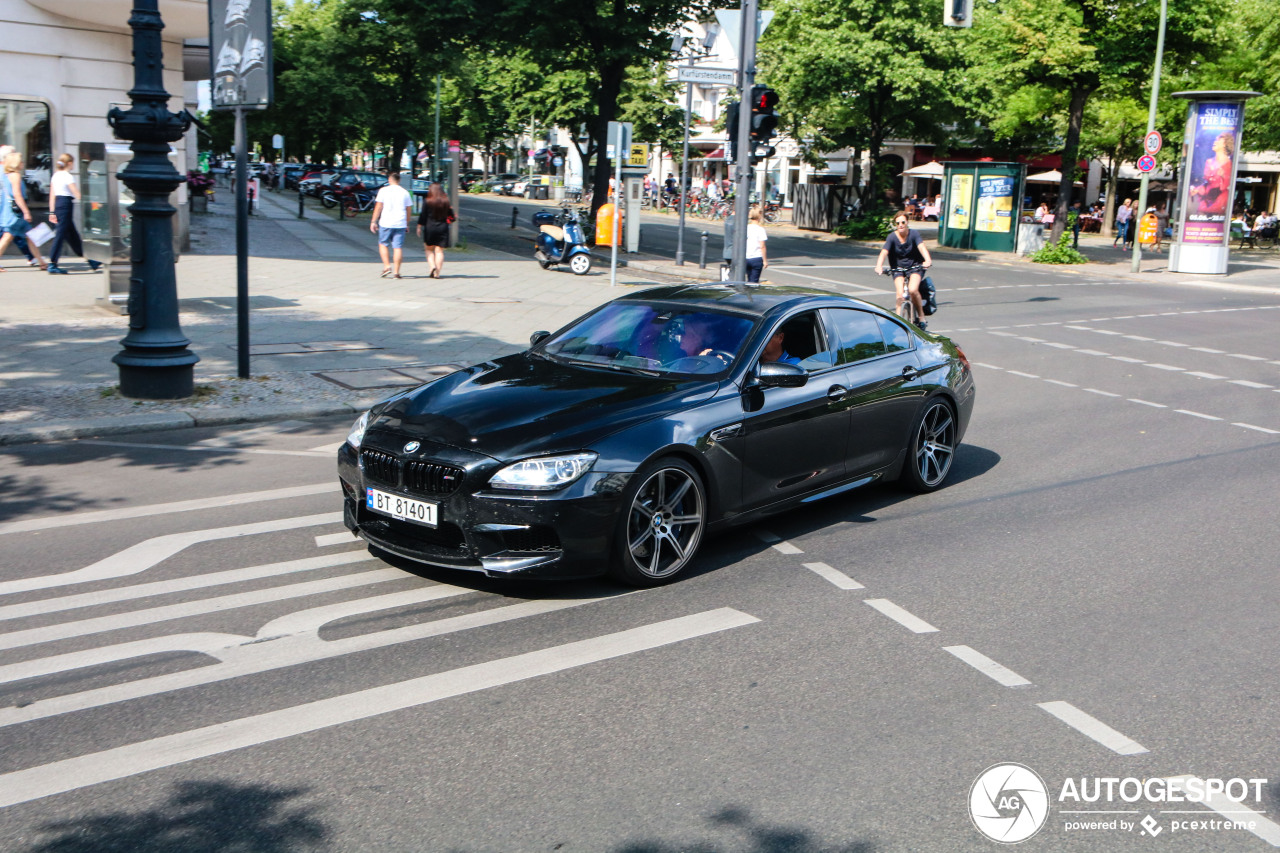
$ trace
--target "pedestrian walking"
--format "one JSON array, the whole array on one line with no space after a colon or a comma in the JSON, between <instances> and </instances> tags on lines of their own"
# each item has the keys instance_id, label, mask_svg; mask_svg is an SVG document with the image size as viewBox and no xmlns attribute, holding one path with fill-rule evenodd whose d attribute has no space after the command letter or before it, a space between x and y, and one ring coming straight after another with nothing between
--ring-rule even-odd
<instances>
[{"instance_id":1,"label":"pedestrian walking","mask_svg":"<svg viewBox=\"0 0 1280 853\"><path fill-rule=\"evenodd\" d=\"M388 183L380 189L376 195L370 230L378 235L379 252L383 267L381 276L399 279L403 255L403 244L408 226L408 218L412 204L412 197L400 184L400 173L392 170L388 175Z\"/></svg>"},{"instance_id":2,"label":"pedestrian walking","mask_svg":"<svg viewBox=\"0 0 1280 853\"><path fill-rule=\"evenodd\" d=\"M43 271L48 266L41 257L38 246L26 240L26 234L33 224L33 216L26 202L23 179L24 171L22 153L12 150L3 160L3 174L0 178L0 257L4 254L11 242L21 240L27 243L34 259Z\"/></svg>"},{"instance_id":3,"label":"pedestrian walking","mask_svg":"<svg viewBox=\"0 0 1280 853\"><path fill-rule=\"evenodd\" d=\"M1154 210L1156 216L1157 224L1156 237L1154 250L1158 252L1163 250L1163 244L1169 225L1169 215L1166 203Z\"/></svg>"},{"instance_id":4,"label":"pedestrian walking","mask_svg":"<svg viewBox=\"0 0 1280 853\"><path fill-rule=\"evenodd\" d=\"M54 200L54 211L50 216L50 222L54 224L56 229L50 253L48 272L52 274L67 274L58 264L64 243L77 255L85 257L81 238L74 222L74 205L82 197L70 170L75 158L64 152L57 158L55 166L56 170L51 179L51 194ZM98 261L86 259L91 269L96 271L101 265Z\"/></svg>"},{"instance_id":5,"label":"pedestrian walking","mask_svg":"<svg viewBox=\"0 0 1280 853\"><path fill-rule=\"evenodd\" d=\"M429 278L440 278L444 259L444 250L449 244L450 225L455 221L455 215L448 198L439 182L430 184L427 197L418 216L417 233L423 239L426 256L429 266Z\"/></svg>"},{"instance_id":6,"label":"pedestrian walking","mask_svg":"<svg viewBox=\"0 0 1280 853\"><path fill-rule=\"evenodd\" d=\"M1116 235L1113 241L1113 248L1119 244L1122 249L1127 242L1130 220L1133 214L1131 206L1133 200L1126 198L1121 206L1116 212L1115 217Z\"/></svg>"},{"instance_id":7,"label":"pedestrian walking","mask_svg":"<svg viewBox=\"0 0 1280 853\"><path fill-rule=\"evenodd\" d=\"M746 237L746 251L745 260L747 281L758 283L763 270L768 266L766 244L768 237L767 231L763 226L763 216L759 206L753 206L750 211Z\"/></svg>"}]
</instances>

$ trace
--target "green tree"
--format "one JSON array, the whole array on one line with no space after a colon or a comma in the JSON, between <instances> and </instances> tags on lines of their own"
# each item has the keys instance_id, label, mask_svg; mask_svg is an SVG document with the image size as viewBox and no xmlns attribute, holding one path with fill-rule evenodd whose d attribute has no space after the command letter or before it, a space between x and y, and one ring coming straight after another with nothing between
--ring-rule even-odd
<instances>
[{"instance_id":1,"label":"green tree","mask_svg":"<svg viewBox=\"0 0 1280 853\"><path fill-rule=\"evenodd\" d=\"M1207 65L1199 79L1199 87L1217 89L1239 89L1259 91L1263 96L1247 102L1243 146L1249 149L1280 150L1280 17L1275 0L1231 0L1229 16L1222 29L1226 51Z\"/></svg>"},{"instance_id":2,"label":"green tree","mask_svg":"<svg viewBox=\"0 0 1280 853\"><path fill-rule=\"evenodd\" d=\"M1045 122L1045 104L1056 103L1055 114L1066 116L1061 145L1062 175L1051 239L1057 241L1067 224L1066 212L1080 154L1080 142L1086 108L1092 96L1110 80L1120 89L1127 85L1136 97L1149 90L1160 12L1159 3L1104 0L1001 0L976 14L971 47L971 103L981 107L993 126L1008 131L1028 122ZM1218 43L1213 26L1223 19L1225 0L1200 0L1170 4L1164 62L1173 67L1201 58Z\"/></svg>"},{"instance_id":3,"label":"green tree","mask_svg":"<svg viewBox=\"0 0 1280 853\"><path fill-rule=\"evenodd\" d=\"M868 152L872 163L877 163L885 140L896 136L940 142L947 136L943 126L957 118L952 98L959 56L958 34L935 23L942 11L935 0L781 0L773 6L777 16L761 41L758 79L777 89L784 121L812 161L820 152L845 147ZM880 180L872 170L864 199L869 202L877 197Z\"/></svg>"}]
</instances>

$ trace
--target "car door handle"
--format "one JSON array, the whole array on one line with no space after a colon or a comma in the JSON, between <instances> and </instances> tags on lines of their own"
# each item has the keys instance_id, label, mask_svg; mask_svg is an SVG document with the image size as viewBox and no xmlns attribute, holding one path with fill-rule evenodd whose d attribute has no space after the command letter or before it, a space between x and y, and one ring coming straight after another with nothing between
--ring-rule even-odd
<instances>
[{"instance_id":1,"label":"car door handle","mask_svg":"<svg viewBox=\"0 0 1280 853\"><path fill-rule=\"evenodd\" d=\"M906 381L914 380L919 374L915 367L908 365L903 368L902 372L902 376Z\"/></svg>"},{"instance_id":2,"label":"car door handle","mask_svg":"<svg viewBox=\"0 0 1280 853\"><path fill-rule=\"evenodd\" d=\"M827 397L831 402L836 402L844 398L848 391L847 387L840 385L832 385L827 392Z\"/></svg>"}]
</instances>

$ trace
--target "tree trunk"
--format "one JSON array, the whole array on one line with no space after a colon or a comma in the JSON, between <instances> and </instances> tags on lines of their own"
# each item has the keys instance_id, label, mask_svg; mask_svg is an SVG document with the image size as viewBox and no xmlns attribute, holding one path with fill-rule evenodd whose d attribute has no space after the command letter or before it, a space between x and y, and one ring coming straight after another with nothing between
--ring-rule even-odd
<instances>
[{"instance_id":1,"label":"tree trunk","mask_svg":"<svg viewBox=\"0 0 1280 853\"><path fill-rule=\"evenodd\" d=\"M597 189L608 188L612 169L612 162L605 155L608 143L608 124L616 118L618 101L626 71L625 67L613 65L601 69L601 84L596 97L597 118L593 134L597 156L593 184ZM591 214L593 221L600 206L607 201L608 191L592 193L592 207ZM615 156L621 156L621 152L615 152Z\"/></svg>"},{"instance_id":2,"label":"tree trunk","mask_svg":"<svg viewBox=\"0 0 1280 853\"><path fill-rule=\"evenodd\" d=\"M1092 91L1081 85L1075 85L1071 93L1067 133L1063 149L1061 169L1062 176L1054 212L1054 221L1049 242L1056 244L1066 229L1070 201L1077 168L1079 144L1085 107Z\"/></svg>"},{"instance_id":3,"label":"tree trunk","mask_svg":"<svg viewBox=\"0 0 1280 853\"><path fill-rule=\"evenodd\" d=\"M1103 226L1101 232L1103 236L1111 236L1115 233L1114 222L1114 216L1116 209L1116 198L1118 183L1118 170L1120 163L1120 149L1118 145L1116 150L1111 153L1109 172L1106 187L1106 199L1103 217Z\"/></svg>"}]
</instances>

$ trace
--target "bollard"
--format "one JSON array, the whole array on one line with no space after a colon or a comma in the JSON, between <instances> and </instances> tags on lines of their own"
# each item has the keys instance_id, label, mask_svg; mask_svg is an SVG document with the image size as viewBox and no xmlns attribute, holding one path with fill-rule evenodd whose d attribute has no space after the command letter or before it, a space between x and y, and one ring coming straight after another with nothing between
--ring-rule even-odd
<instances>
[{"instance_id":1,"label":"bollard","mask_svg":"<svg viewBox=\"0 0 1280 853\"><path fill-rule=\"evenodd\" d=\"M518 207L513 205L511 227L513 229L517 228Z\"/></svg>"},{"instance_id":2,"label":"bollard","mask_svg":"<svg viewBox=\"0 0 1280 853\"><path fill-rule=\"evenodd\" d=\"M706 256L707 250L708 232L702 230L700 240L700 254L699 269L706 269Z\"/></svg>"},{"instance_id":3,"label":"bollard","mask_svg":"<svg viewBox=\"0 0 1280 853\"><path fill-rule=\"evenodd\" d=\"M345 200L340 194L338 197L339 219L344 221L345 217Z\"/></svg>"},{"instance_id":4,"label":"bollard","mask_svg":"<svg viewBox=\"0 0 1280 853\"><path fill-rule=\"evenodd\" d=\"M299 188L298 195L298 218L301 219L305 218L304 213L304 196L302 190Z\"/></svg>"}]
</instances>

